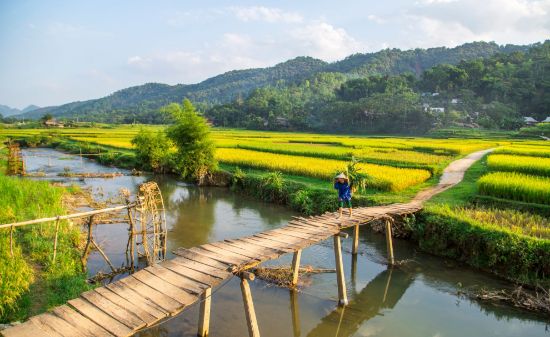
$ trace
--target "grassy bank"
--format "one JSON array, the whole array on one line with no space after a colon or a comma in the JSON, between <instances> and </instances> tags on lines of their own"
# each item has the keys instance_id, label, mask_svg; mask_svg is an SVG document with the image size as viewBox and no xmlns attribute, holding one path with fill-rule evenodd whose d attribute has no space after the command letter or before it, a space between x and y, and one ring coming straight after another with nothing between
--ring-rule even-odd
<instances>
[{"instance_id":1,"label":"grassy bank","mask_svg":"<svg viewBox=\"0 0 550 337\"><path fill-rule=\"evenodd\" d=\"M466 173L463 181L455 187L446 191L430 200L423 211L419 214L411 229L411 236L423 250L438 255L458 260L470 265L493 273L510 280L526 284L550 287L550 222L546 216L545 212L538 214L536 205L516 202L512 200L503 200L498 203L491 199L480 197L478 181L489 172L486 157L472 166Z\"/></svg>"},{"instance_id":2,"label":"grassy bank","mask_svg":"<svg viewBox=\"0 0 550 337\"><path fill-rule=\"evenodd\" d=\"M57 256L54 264L52 260L54 231L54 224L48 223L16 228L13 233L13 257L11 251L9 229L0 230L0 322L17 321L64 303L69 299L75 297L88 288L85 275L81 270L80 257L78 248L80 241L80 230L64 221L60 226ZM46 182L36 181L4 176L5 156L0 157L0 192L0 223L5 223L66 213L62 204L63 194L68 193L66 189L53 186Z\"/></svg>"}]
</instances>

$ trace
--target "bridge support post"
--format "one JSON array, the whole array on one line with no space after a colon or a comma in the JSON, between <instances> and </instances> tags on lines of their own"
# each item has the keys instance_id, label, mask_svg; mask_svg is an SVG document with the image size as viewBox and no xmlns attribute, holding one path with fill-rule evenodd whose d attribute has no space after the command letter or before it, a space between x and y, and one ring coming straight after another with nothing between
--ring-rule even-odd
<instances>
[{"instance_id":1,"label":"bridge support post","mask_svg":"<svg viewBox=\"0 0 550 337\"><path fill-rule=\"evenodd\" d=\"M354 227L353 242L352 249L352 253L353 255L357 255L358 253L359 235L359 225L355 225Z\"/></svg>"},{"instance_id":2,"label":"bridge support post","mask_svg":"<svg viewBox=\"0 0 550 337\"><path fill-rule=\"evenodd\" d=\"M197 335L201 337L205 337L209 335L210 318L211 308L211 301L212 289L213 288L209 287L201 294L200 299L200 305L199 322L198 331Z\"/></svg>"},{"instance_id":3,"label":"bridge support post","mask_svg":"<svg viewBox=\"0 0 550 337\"><path fill-rule=\"evenodd\" d=\"M393 248L392 237L392 222L388 219L387 218L385 222L386 242L387 243L388 263L391 266L395 265Z\"/></svg>"},{"instance_id":4,"label":"bridge support post","mask_svg":"<svg viewBox=\"0 0 550 337\"><path fill-rule=\"evenodd\" d=\"M296 290L292 289L290 291L289 289L292 320L293 330L294 337L300 337L301 335L301 330L299 313L298 294Z\"/></svg>"},{"instance_id":5,"label":"bridge support post","mask_svg":"<svg viewBox=\"0 0 550 337\"><path fill-rule=\"evenodd\" d=\"M302 250L300 249L295 252L294 252L292 264L292 285L295 286L297 285L299 276L299 272L301 256Z\"/></svg>"},{"instance_id":6,"label":"bridge support post","mask_svg":"<svg viewBox=\"0 0 550 337\"><path fill-rule=\"evenodd\" d=\"M252 337L260 337L259 329L256 316L252 298L250 287L247 279L241 276L241 283L240 283L243 299L246 319L248 328L249 336Z\"/></svg>"},{"instance_id":7,"label":"bridge support post","mask_svg":"<svg viewBox=\"0 0 550 337\"><path fill-rule=\"evenodd\" d=\"M341 239L339 234L333 235L334 245L334 249L336 269L337 282L338 286L338 290L339 306L344 306L348 304L347 293L345 279L343 264L341 244Z\"/></svg>"}]
</instances>

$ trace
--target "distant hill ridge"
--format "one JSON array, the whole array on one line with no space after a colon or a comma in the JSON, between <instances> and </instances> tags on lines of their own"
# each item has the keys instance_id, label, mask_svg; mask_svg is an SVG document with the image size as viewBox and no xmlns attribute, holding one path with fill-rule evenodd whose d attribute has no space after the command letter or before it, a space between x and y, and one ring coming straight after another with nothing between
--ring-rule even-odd
<instances>
[{"instance_id":1,"label":"distant hill ridge","mask_svg":"<svg viewBox=\"0 0 550 337\"><path fill-rule=\"evenodd\" d=\"M30 105L25 108L21 110L7 106L8 105L0 105L0 113L3 117L7 117L24 113L30 112L34 110L41 108L35 105Z\"/></svg>"},{"instance_id":2,"label":"distant hill ridge","mask_svg":"<svg viewBox=\"0 0 550 337\"><path fill-rule=\"evenodd\" d=\"M156 83L149 83L120 90L104 98L73 102L58 106L47 107L25 112L16 117L21 118L38 118L47 113L63 118L78 118L82 121L90 121L124 123L136 121L147 123L163 123L165 117L157 113L159 108L171 102L179 102L186 97L199 104L211 105L229 102L240 95L245 96L254 89L268 85L281 85L298 82L321 72L336 72L351 76L362 76L378 74L385 75L393 75L409 72L419 75L425 70L435 65L444 63L456 64L463 60L489 57L497 53L507 53L527 50L531 46L508 45L500 46L493 42L471 42L452 48L441 47L425 49L402 50L396 49L387 49L372 53L359 53L351 55L340 61L330 63L310 57L298 57L276 65L272 67L230 71L213 77L196 84L184 85L185 84L171 85Z\"/></svg>"}]
</instances>

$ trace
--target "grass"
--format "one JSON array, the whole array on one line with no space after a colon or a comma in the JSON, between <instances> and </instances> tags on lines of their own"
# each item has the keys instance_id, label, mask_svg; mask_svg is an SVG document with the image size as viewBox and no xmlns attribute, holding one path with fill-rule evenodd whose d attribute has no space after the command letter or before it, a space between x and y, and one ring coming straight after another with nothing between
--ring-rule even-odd
<instances>
[{"instance_id":1,"label":"grass","mask_svg":"<svg viewBox=\"0 0 550 337\"><path fill-rule=\"evenodd\" d=\"M16 228L14 232L14 255L10 254L10 230L0 230L0 310L0 323L20 320L66 302L88 288L85 275L81 270L78 246L80 241L80 230L63 221L60 225L56 263L52 263L54 228L53 224L40 224ZM4 223L54 215L64 213L62 198L66 191L62 188L52 186L47 182L22 179L0 175L0 223ZM5 167L5 159L0 157L0 166Z\"/></svg>"}]
</instances>

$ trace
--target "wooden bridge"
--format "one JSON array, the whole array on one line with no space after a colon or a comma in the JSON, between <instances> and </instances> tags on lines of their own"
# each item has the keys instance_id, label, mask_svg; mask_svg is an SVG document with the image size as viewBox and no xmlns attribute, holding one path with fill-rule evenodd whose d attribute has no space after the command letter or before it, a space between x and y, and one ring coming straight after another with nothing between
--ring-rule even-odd
<instances>
[{"instance_id":1,"label":"wooden bridge","mask_svg":"<svg viewBox=\"0 0 550 337\"><path fill-rule=\"evenodd\" d=\"M96 337L129 336L138 331L179 313L192 304L200 301L200 311L198 336L208 336L212 289L233 276L239 276L250 337L260 335L248 280L254 280L254 275L246 270L292 252L293 283L297 283L302 249L333 238L339 303L342 307L348 304L342 257L341 238L348 235L341 230L353 227L353 254L357 254L360 226L377 221L385 221L388 258L388 264L393 264L392 227L393 220L420 211L424 201L461 181L467 168L491 150L477 152L454 162L446 169L439 184L419 193L410 203L371 207L355 208L353 218L336 219L336 213L326 213L322 215L307 217L295 217L284 227L255 234L250 236L210 243L188 249L181 248L174 251L175 258L147 267L124 278L100 288L89 291L50 312L32 317L27 321L0 332L6 337L40 336L57 337L82 336Z\"/></svg>"}]
</instances>

